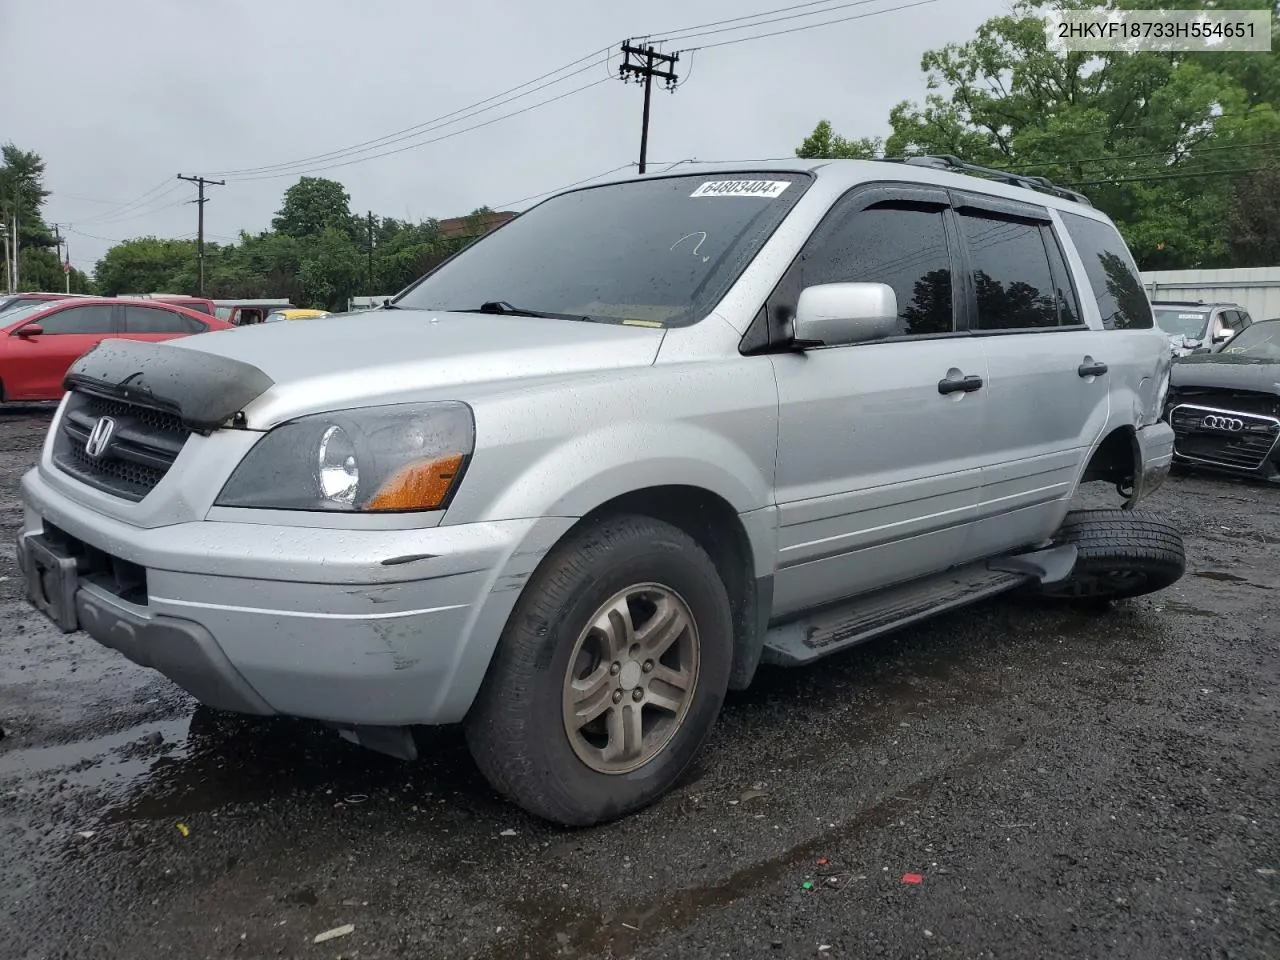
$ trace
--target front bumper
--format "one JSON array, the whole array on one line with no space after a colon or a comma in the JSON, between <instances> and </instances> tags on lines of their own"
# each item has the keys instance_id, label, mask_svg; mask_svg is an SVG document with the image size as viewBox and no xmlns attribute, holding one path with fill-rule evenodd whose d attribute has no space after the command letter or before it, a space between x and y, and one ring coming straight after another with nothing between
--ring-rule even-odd
<instances>
[{"instance_id":1,"label":"front bumper","mask_svg":"<svg viewBox=\"0 0 1280 960\"><path fill-rule=\"evenodd\" d=\"M1162 421L1139 429L1135 433L1137 453L1137 462L1140 466L1140 470L1135 478L1132 495L1126 505L1131 507L1155 493L1165 482L1171 469L1174 446L1174 432L1168 423Z\"/></svg>"},{"instance_id":2,"label":"front bumper","mask_svg":"<svg viewBox=\"0 0 1280 960\"><path fill-rule=\"evenodd\" d=\"M153 667L211 706L251 713L299 716L341 723L385 726L458 722L465 716L520 591L542 557L575 521L569 518L515 520L413 529L355 530L207 520L143 529L102 515L64 496L32 469L21 483L26 518L17 545L32 599L66 629L80 629L138 663Z\"/></svg>"},{"instance_id":3,"label":"front bumper","mask_svg":"<svg viewBox=\"0 0 1280 960\"><path fill-rule=\"evenodd\" d=\"M1250 477L1280 483L1280 418L1253 410L1240 410L1233 407L1229 398L1218 401L1211 399L1203 403L1172 403L1168 411L1168 419L1175 433L1174 459L1179 464L1239 476Z\"/></svg>"}]
</instances>

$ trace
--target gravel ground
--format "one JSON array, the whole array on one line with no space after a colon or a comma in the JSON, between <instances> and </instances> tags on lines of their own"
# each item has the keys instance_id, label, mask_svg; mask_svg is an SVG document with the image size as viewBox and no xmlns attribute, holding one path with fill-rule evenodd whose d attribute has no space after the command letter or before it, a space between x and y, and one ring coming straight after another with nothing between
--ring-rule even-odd
<instances>
[{"instance_id":1,"label":"gravel ground","mask_svg":"<svg viewBox=\"0 0 1280 960\"><path fill-rule=\"evenodd\" d=\"M483 784L454 729L424 734L424 759L412 765L364 752L305 722L229 718L204 710L154 672L136 667L82 635L62 636L24 605L11 545L21 518L15 485L37 455L49 409L0 408L0 936L5 958L336 958L523 957L1280 958L1280 617L1280 490L1209 477L1173 477L1151 504L1185 531L1189 574L1168 591L1100 613L1003 598L881 639L803 670L764 669L751 691L731 698L710 745L684 783L657 806L616 825L576 832L553 829L505 805ZM316 945L314 935L348 923L355 931Z\"/></svg>"}]
</instances>

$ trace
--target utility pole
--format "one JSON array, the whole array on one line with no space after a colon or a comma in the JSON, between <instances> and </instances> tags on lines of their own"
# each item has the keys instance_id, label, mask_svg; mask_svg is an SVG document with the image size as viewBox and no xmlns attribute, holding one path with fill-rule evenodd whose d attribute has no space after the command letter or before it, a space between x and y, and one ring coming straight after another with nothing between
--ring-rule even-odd
<instances>
[{"instance_id":1,"label":"utility pole","mask_svg":"<svg viewBox=\"0 0 1280 960\"><path fill-rule=\"evenodd\" d=\"M176 178L198 184L198 198L195 202L198 206L198 220L197 253L199 271L198 276L198 292L200 296L204 295L204 205L207 201L205 194L205 185L225 185L225 180L212 180L199 176L188 176L179 174Z\"/></svg>"},{"instance_id":2,"label":"utility pole","mask_svg":"<svg viewBox=\"0 0 1280 960\"><path fill-rule=\"evenodd\" d=\"M20 247L19 224L16 202L12 216L11 246L13 263L12 268L13 277L12 286L15 293L20 291L20 282L19 257Z\"/></svg>"},{"instance_id":3,"label":"utility pole","mask_svg":"<svg viewBox=\"0 0 1280 960\"><path fill-rule=\"evenodd\" d=\"M368 263L368 287L370 295L373 295L374 283L374 246L373 223L373 216L372 211L368 211L367 215Z\"/></svg>"},{"instance_id":4,"label":"utility pole","mask_svg":"<svg viewBox=\"0 0 1280 960\"><path fill-rule=\"evenodd\" d=\"M651 44L637 46L628 41L621 46L625 61L619 66L619 75L626 81L633 79L644 84L644 93L639 168L639 174L645 174L646 167L652 81L655 76L665 80L669 90L674 90L676 83L675 65L679 59L679 53L667 54L660 53ZM658 65L664 65L667 69L658 69Z\"/></svg>"},{"instance_id":5,"label":"utility pole","mask_svg":"<svg viewBox=\"0 0 1280 960\"><path fill-rule=\"evenodd\" d=\"M65 241L67 249L66 258L63 265L65 284L65 292L70 294L70 278L71 268L69 256L69 238Z\"/></svg>"},{"instance_id":6,"label":"utility pole","mask_svg":"<svg viewBox=\"0 0 1280 960\"><path fill-rule=\"evenodd\" d=\"M4 264L4 274L6 290L7 295L13 293L12 285L11 262L9 252L9 238L7 226L4 220L4 214L0 211L0 238L3 242Z\"/></svg>"},{"instance_id":7,"label":"utility pole","mask_svg":"<svg viewBox=\"0 0 1280 960\"><path fill-rule=\"evenodd\" d=\"M69 271L65 269L65 263L62 257L62 249L64 241L60 234L60 225L56 223L51 225L55 234L55 240L59 264L64 267L64 273L66 280L66 292L70 293L69 286Z\"/></svg>"}]
</instances>

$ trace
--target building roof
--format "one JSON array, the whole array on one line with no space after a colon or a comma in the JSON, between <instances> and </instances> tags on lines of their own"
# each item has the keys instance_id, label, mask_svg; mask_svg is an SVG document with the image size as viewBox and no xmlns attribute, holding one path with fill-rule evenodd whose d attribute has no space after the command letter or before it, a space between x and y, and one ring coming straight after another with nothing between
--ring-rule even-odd
<instances>
[{"instance_id":1,"label":"building roof","mask_svg":"<svg viewBox=\"0 0 1280 960\"><path fill-rule=\"evenodd\" d=\"M446 239L477 237L489 232L515 218L518 213L511 211L499 211L476 216L457 217L438 221L437 225L442 237Z\"/></svg>"}]
</instances>

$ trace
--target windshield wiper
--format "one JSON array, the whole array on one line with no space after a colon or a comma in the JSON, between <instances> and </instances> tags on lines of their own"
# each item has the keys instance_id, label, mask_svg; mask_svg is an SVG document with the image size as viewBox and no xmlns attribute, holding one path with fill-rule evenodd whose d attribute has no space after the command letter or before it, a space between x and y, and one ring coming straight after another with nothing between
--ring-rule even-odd
<instances>
[{"instance_id":1,"label":"windshield wiper","mask_svg":"<svg viewBox=\"0 0 1280 960\"><path fill-rule=\"evenodd\" d=\"M564 317L561 315L522 308L517 307L506 301L486 301L476 310L462 312L474 312L556 319Z\"/></svg>"},{"instance_id":2,"label":"windshield wiper","mask_svg":"<svg viewBox=\"0 0 1280 960\"><path fill-rule=\"evenodd\" d=\"M464 312L553 319L559 319L583 321L593 321L593 317L582 315L539 311L516 306L506 301L488 301L483 303L477 308L460 309L452 312Z\"/></svg>"}]
</instances>

